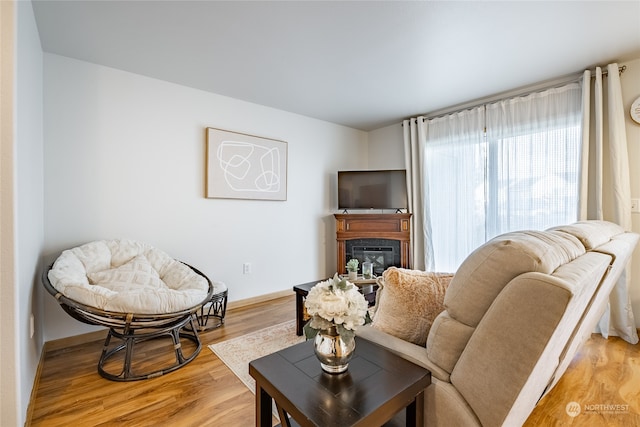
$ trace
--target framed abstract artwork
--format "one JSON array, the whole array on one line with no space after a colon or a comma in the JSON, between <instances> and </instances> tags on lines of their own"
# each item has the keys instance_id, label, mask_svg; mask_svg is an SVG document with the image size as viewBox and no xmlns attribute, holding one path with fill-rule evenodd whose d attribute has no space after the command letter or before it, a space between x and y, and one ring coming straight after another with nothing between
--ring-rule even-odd
<instances>
[{"instance_id":1,"label":"framed abstract artwork","mask_svg":"<svg viewBox=\"0 0 640 427\"><path fill-rule=\"evenodd\" d=\"M210 198L272 200L283 201L287 199L287 143L283 141L214 128L207 128L207 156L206 197Z\"/></svg>"}]
</instances>

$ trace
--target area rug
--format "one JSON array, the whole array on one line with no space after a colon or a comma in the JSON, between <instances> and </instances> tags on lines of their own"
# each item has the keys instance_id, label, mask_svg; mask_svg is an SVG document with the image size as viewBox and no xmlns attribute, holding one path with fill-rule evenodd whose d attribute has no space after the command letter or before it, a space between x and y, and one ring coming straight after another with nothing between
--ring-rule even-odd
<instances>
[{"instance_id":1,"label":"area rug","mask_svg":"<svg viewBox=\"0 0 640 427\"><path fill-rule=\"evenodd\" d=\"M295 320L291 320L238 337L208 346L214 354L218 356L251 391L255 394L255 380L249 375L248 366L250 361L254 360L293 345L304 341L304 336L297 336L295 332Z\"/></svg>"}]
</instances>

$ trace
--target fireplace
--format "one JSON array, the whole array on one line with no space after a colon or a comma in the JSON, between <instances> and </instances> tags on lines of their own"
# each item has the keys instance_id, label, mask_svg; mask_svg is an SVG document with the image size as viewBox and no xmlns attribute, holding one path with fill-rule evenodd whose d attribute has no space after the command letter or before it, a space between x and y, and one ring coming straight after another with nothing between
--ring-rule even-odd
<instances>
[{"instance_id":1,"label":"fireplace","mask_svg":"<svg viewBox=\"0 0 640 427\"><path fill-rule=\"evenodd\" d=\"M374 274L377 276L381 275L388 267L392 266L401 267L400 244L400 240L386 239L354 239L345 241L345 251L346 261L352 258L358 259L359 263L359 271L361 272L361 268L363 262L369 262L373 263Z\"/></svg>"},{"instance_id":2,"label":"fireplace","mask_svg":"<svg viewBox=\"0 0 640 427\"><path fill-rule=\"evenodd\" d=\"M360 269L362 262L373 262L375 275L379 275L387 268L391 266L406 268L411 268L410 255L410 234L409 230L411 214L402 213L400 214L334 214L336 221L337 258L337 270L341 275L346 273L346 262L352 258L359 259Z\"/></svg>"}]
</instances>

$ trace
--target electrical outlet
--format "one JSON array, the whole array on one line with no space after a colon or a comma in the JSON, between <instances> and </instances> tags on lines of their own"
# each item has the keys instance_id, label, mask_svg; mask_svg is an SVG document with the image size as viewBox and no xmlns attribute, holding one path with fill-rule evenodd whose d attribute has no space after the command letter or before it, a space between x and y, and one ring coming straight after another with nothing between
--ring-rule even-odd
<instances>
[{"instance_id":1,"label":"electrical outlet","mask_svg":"<svg viewBox=\"0 0 640 427\"><path fill-rule=\"evenodd\" d=\"M251 272L251 264L247 262L246 262L244 263L243 264L243 274L250 274Z\"/></svg>"},{"instance_id":2,"label":"electrical outlet","mask_svg":"<svg viewBox=\"0 0 640 427\"><path fill-rule=\"evenodd\" d=\"M631 212L634 213L640 213L640 199L631 199Z\"/></svg>"}]
</instances>

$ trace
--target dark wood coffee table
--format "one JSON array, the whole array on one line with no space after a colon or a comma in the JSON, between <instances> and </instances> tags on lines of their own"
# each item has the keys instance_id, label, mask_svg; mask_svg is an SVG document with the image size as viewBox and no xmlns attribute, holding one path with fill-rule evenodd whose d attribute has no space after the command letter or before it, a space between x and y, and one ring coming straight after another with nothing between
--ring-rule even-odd
<instances>
[{"instance_id":1,"label":"dark wood coffee table","mask_svg":"<svg viewBox=\"0 0 640 427\"><path fill-rule=\"evenodd\" d=\"M303 328L308 318L305 314L304 303L306 297L310 289L318 283L327 279L322 279L293 286L293 289L296 294L296 334L300 337L303 333ZM368 302L369 306L372 306L375 302L376 293L379 286L373 281L353 282L358 286L359 290L365 297Z\"/></svg>"},{"instance_id":2,"label":"dark wood coffee table","mask_svg":"<svg viewBox=\"0 0 640 427\"><path fill-rule=\"evenodd\" d=\"M423 395L425 388L431 383L431 372L406 360L386 349L356 336L356 349L347 371L341 374L330 374L323 372L313 350L313 341L307 341L250 362L249 373L256 381L256 426L272 426L272 397L275 402L283 426L297 425L302 426L340 427L347 426L380 426L390 420L396 414L406 408L406 426L422 426L424 406ZM290 423L287 413L292 416L294 423Z\"/></svg>"}]
</instances>

